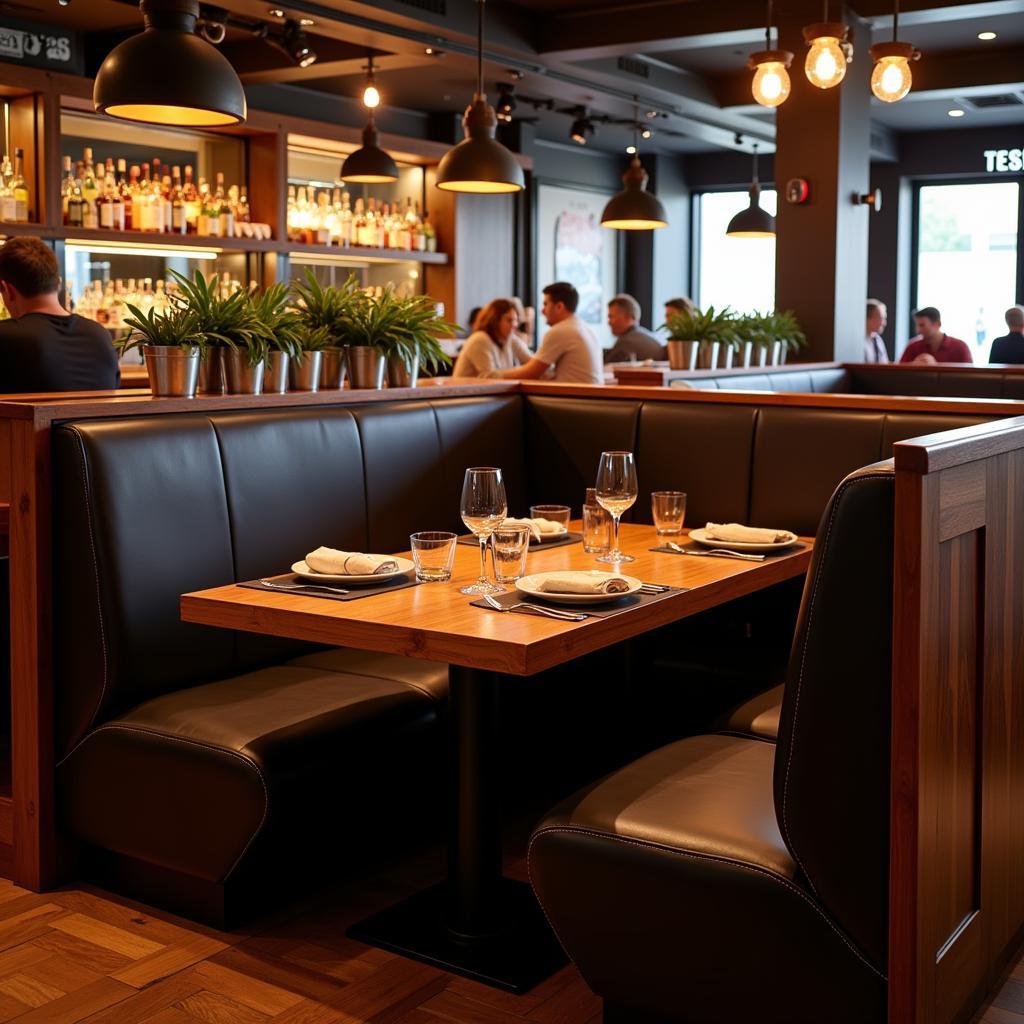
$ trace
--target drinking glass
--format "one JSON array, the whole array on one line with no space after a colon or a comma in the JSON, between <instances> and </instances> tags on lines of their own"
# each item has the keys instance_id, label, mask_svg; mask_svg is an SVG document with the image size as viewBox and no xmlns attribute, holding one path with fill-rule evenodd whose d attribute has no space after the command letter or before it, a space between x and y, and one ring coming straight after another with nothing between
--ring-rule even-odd
<instances>
[{"instance_id":1,"label":"drinking glass","mask_svg":"<svg viewBox=\"0 0 1024 1024\"><path fill-rule=\"evenodd\" d=\"M583 550L588 553L602 553L608 550L610 546L610 536L611 518L606 510L597 503L596 492L595 488L587 488L582 513L583 541Z\"/></svg>"},{"instance_id":2,"label":"drinking glass","mask_svg":"<svg viewBox=\"0 0 1024 1024\"><path fill-rule=\"evenodd\" d=\"M442 531L425 531L412 534L409 539L415 568L416 580L422 582L448 582L451 578L457 540L456 534Z\"/></svg>"},{"instance_id":3,"label":"drinking glass","mask_svg":"<svg viewBox=\"0 0 1024 1024\"><path fill-rule=\"evenodd\" d=\"M658 536L675 536L681 533L685 516L687 496L684 492L674 491L657 491L651 493L653 522Z\"/></svg>"},{"instance_id":4,"label":"drinking glass","mask_svg":"<svg viewBox=\"0 0 1024 1024\"><path fill-rule=\"evenodd\" d=\"M619 548L620 516L633 505L639 492L633 452L611 451L601 453L595 488L597 502L611 514L613 527L612 546L608 552L598 557L596 561L614 563L635 561L634 557L623 553Z\"/></svg>"},{"instance_id":5,"label":"drinking glass","mask_svg":"<svg viewBox=\"0 0 1024 1024\"><path fill-rule=\"evenodd\" d=\"M530 507L530 514L531 518L543 518L561 524L567 531L571 515L571 511L568 506L560 505L536 505Z\"/></svg>"},{"instance_id":6,"label":"drinking glass","mask_svg":"<svg viewBox=\"0 0 1024 1024\"><path fill-rule=\"evenodd\" d=\"M492 555L496 581L503 583L513 582L524 575L531 534L529 527L517 526L499 526L493 532L491 538Z\"/></svg>"},{"instance_id":7,"label":"drinking glass","mask_svg":"<svg viewBox=\"0 0 1024 1024\"><path fill-rule=\"evenodd\" d=\"M460 589L461 593L476 596L504 592L505 588L489 582L486 573L486 552L489 539L495 528L499 526L507 516L507 500L500 469L491 467L474 467L466 469L460 509L463 522L470 531L477 536L480 547L480 575L477 583Z\"/></svg>"}]
</instances>

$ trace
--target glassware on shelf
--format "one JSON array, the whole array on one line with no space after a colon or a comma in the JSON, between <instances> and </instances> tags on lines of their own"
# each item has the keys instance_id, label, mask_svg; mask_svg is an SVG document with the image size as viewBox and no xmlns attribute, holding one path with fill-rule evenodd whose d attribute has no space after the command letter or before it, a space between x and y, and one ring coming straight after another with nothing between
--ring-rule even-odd
<instances>
[{"instance_id":1,"label":"glassware on shelf","mask_svg":"<svg viewBox=\"0 0 1024 1024\"><path fill-rule=\"evenodd\" d=\"M477 537L480 547L480 575L477 583L461 588L460 593L476 596L504 592L505 588L488 580L486 570L486 551L491 534L507 517L507 500L500 469L491 467L474 467L466 469L460 508L463 523Z\"/></svg>"},{"instance_id":2,"label":"glassware on shelf","mask_svg":"<svg viewBox=\"0 0 1024 1024\"><path fill-rule=\"evenodd\" d=\"M596 561L614 563L635 561L634 557L621 551L619 545L620 520L623 513L633 505L638 493L638 487L634 456L632 452L620 451L608 451L601 454L595 488L596 501L612 515L612 545L610 550L598 557Z\"/></svg>"}]
</instances>

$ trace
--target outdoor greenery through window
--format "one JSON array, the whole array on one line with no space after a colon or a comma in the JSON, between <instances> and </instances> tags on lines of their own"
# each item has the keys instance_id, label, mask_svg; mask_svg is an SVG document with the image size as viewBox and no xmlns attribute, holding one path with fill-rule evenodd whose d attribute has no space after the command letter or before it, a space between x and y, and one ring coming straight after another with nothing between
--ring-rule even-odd
<instances>
[{"instance_id":1,"label":"outdoor greenery through window","mask_svg":"<svg viewBox=\"0 0 1024 1024\"><path fill-rule=\"evenodd\" d=\"M775 239L731 238L725 233L731 219L749 204L749 198L747 190L702 193L699 198L699 232L696 301L702 309L712 306L718 309L728 305L739 312L770 311L775 305ZM776 191L766 187L760 194L761 207L774 216L776 212Z\"/></svg>"},{"instance_id":2,"label":"outdoor greenery through window","mask_svg":"<svg viewBox=\"0 0 1024 1024\"><path fill-rule=\"evenodd\" d=\"M1015 302L1017 266L1017 232L1020 185L1012 181L974 184L927 185L920 188L918 214L917 290L915 307L937 306L942 314L943 328L948 334L963 340L972 348L975 362L987 362L992 339L1006 333L1004 311ZM907 339L898 337L897 344L901 350Z\"/></svg>"}]
</instances>

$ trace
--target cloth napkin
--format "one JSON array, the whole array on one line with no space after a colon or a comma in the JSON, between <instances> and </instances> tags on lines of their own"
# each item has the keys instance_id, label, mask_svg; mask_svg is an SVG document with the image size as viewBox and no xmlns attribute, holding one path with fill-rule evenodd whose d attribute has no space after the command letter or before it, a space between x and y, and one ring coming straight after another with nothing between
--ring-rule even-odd
<instances>
[{"instance_id":1,"label":"cloth napkin","mask_svg":"<svg viewBox=\"0 0 1024 1024\"><path fill-rule=\"evenodd\" d=\"M543 518L507 518L502 522L502 527L528 527L531 531L533 538L539 541L542 536L548 535L552 536L565 534L566 530L563 524Z\"/></svg>"},{"instance_id":2,"label":"cloth napkin","mask_svg":"<svg viewBox=\"0 0 1024 1024\"><path fill-rule=\"evenodd\" d=\"M395 572L399 566L394 559L386 556L343 551L322 546L306 555L306 565L315 572L336 575L371 575Z\"/></svg>"},{"instance_id":3,"label":"cloth napkin","mask_svg":"<svg viewBox=\"0 0 1024 1024\"><path fill-rule=\"evenodd\" d=\"M539 591L546 593L573 594L615 594L624 593L629 590L629 584L624 578L613 576L595 576L588 572L570 572L548 575L540 584Z\"/></svg>"},{"instance_id":4,"label":"cloth napkin","mask_svg":"<svg viewBox=\"0 0 1024 1024\"><path fill-rule=\"evenodd\" d=\"M791 540L794 536L790 531L775 529L749 527L734 523L724 524L718 524L707 522L705 529L705 533L708 539L736 543L754 543L763 544L780 543Z\"/></svg>"}]
</instances>

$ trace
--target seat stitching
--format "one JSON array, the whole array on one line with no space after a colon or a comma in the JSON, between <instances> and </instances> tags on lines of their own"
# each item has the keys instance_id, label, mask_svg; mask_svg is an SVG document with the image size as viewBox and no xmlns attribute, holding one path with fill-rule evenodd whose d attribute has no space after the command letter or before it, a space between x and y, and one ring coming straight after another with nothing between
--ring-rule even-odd
<instances>
[{"instance_id":1,"label":"seat stitching","mask_svg":"<svg viewBox=\"0 0 1024 1024\"><path fill-rule=\"evenodd\" d=\"M775 872L768 869L732 858L697 852L580 827L551 826L542 828L531 837L527 852L527 870L533 886L530 859L534 843L542 836L551 833L563 833L584 835L634 846L643 849L654 849L674 855L697 860L706 860L729 865L751 873L759 874L789 890L806 902L826 923L835 934L864 965L883 981L887 981L886 975L879 971L862 953L815 901L802 889ZM543 912L548 916L536 887L533 887Z\"/></svg>"},{"instance_id":2,"label":"seat stitching","mask_svg":"<svg viewBox=\"0 0 1024 1024\"><path fill-rule=\"evenodd\" d=\"M94 730L75 747L72 754L93 737L102 731L118 730L156 737L189 745L199 746L215 753L234 757L240 760L255 772L261 783L264 793L264 809L260 822L241 851L224 876L225 882L244 857L266 822L269 810L269 789L264 776L256 761L238 751L216 746L207 742L189 737L183 737L149 728L117 722L109 722Z\"/></svg>"}]
</instances>

